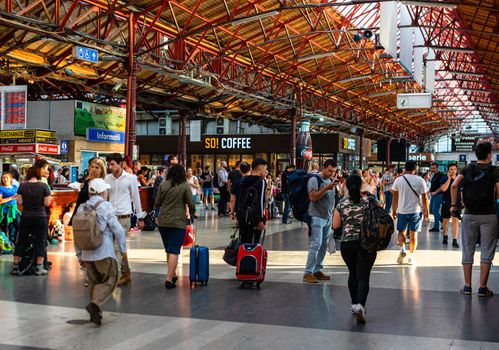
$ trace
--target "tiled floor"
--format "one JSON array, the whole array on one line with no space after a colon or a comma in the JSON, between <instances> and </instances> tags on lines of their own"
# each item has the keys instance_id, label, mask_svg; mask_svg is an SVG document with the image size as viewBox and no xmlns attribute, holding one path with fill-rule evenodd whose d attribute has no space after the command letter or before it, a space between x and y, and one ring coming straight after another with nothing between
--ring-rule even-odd
<instances>
[{"instance_id":1,"label":"tiled floor","mask_svg":"<svg viewBox=\"0 0 499 350\"><path fill-rule=\"evenodd\" d=\"M86 322L87 315L83 308L87 301L84 274L80 271L70 242L51 249L50 256L55 268L45 277L12 277L8 274L11 256L0 256L0 350L23 349L284 349L499 349L499 296L486 300L479 300L476 295L465 297L457 292L462 284L459 250L442 246L438 234L428 232L426 226L421 234L416 267L395 265L398 250L393 246L379 254L371 279L371 289L368 301L368 323L364 326L357 325L350 314L346 269L339 254L326 256L326 272L332 276L332 281L315 285L305 285L301 281L307 250L307 232L300 224L282 225L278 221L270 223L266 243L269 253L269 266L267 278L261 290L241 290L234 278L234 268L225 264L221 258L233 226L229 219L217 219L216 212L202 213L197 229L199 243L210 247L210 282L208 287L192 289L188 287L188 265L184 263L178 289L164 290L165 257L158 232L139 233L128 239L133 275L133 284L117 290L105 307L103 327L98 328ZM490 288L499 292L499 269L492 267ZM186 251L182 262L188 263Z\"/></svg>"}]
</instances>

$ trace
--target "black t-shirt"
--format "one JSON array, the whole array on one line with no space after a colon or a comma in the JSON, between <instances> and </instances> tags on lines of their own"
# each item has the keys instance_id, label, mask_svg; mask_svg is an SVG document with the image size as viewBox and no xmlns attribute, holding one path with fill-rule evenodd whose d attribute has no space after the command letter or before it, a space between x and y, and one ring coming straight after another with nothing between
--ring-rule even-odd
<instances>
[{"instance_id":1,"label":"black t-shirt","mask_svg":"<svg viewBox=\"0 0 499 350\"><path fill-rule=\"evenodd\" d=\"M228 179L233 186L234 186L234 184L242 178L242 174L239 169L234 169L236 170L231 171L228 176Z\"/></svg>"},{"instance_id":2,"label":"black t-shirt","mask_svg":"<svg viewBox=\"0 0 499 350\"><path fill-rule=\"evenodd\" d=\"M438 190L443 184L445 182L442 182L443 180L444 175L440 172L436 172L438 173L434 174L431 180L430 192L434 192Z\"/></svg>"},{"instance_id":3,"label":"black t-shirt","mask_svg":"<svg viewBox=\"0 0 499 350\"><path fill-rule=\"evenodd\" d=\"M287 194L289 193L289 189L288 176L289 175L288 171L284 171L281 178L281 190L282 194Z\"/></svg>"},{"instance_id":4,"label":"black t-shirt","mask_svg":"<svg viewBox=\"0 0 499 350\"><path fill-rule=\"evenodd\" d=\"M490 204L487 205L487 209L483 209L477 212L469 208L465 208L465 213L476 215L487 215L496 214L495 201L496 195L491 195ZM495 184L499 183L499 169L493 165L489 171L490 180L489 178L490 185L490 189L491 193L495 193ZM464 176L463 185L463 192L466 185L466 180L469 174L468 173L472 171L472 168L468 165L461 170L460 174ZM476 163L475 166L477 171L482 171L490 167L491 163L487 164Z\"/></svg>"},{"instance_id":5,"label":"black t-shirt","mask_svg":"<svg viewBox=\"0 0 499 350\"><path fill-rule=\"evenodd\" d=\"M23 182L19 187L18 194L22 196L23 208L22 215L29 217L48 217L47 211L44 205L44 198L50 195L51 192L46 184L39 182Z\"/></svg>"},{"instance_id":6,"label":"black t-shirt","mask_svg":"<svg viewBox=\"0 0 499 350\"><path fill-rule=\"evenodd\" d=\"M199 177L203 180L202 184L202 188L212 188L213 186L213 175L210 173L212 172L203 172L201 176Z\"/></svg>"},{"instance_id":7,"label":"black t-shirt","mask_svg":"<svg viewBox=\"0 0 499 350\"><path fill-rule=\"evenodd\" d=\"M241 178L237 185L238 189L236 200L236 208L240 209L239 208L239 203L238 199L243 198L246 191L252 186L256 185L257 191L259 198L261 219L264 223L266 221L265 214L265 200L266 182L262 177L254 175L248 175L250 176L245 176Z\"/></svg>"}]
</instances>

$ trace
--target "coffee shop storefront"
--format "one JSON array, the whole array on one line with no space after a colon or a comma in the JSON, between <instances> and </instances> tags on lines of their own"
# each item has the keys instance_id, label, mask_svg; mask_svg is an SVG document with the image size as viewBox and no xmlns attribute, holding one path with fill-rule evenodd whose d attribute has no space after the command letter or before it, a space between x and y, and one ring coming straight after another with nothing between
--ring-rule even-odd
<instances>
[{"instance_id":1,"label":"coffee shop storefront","mask_svg":"<svg viewBox=\"0 0 499 350\"><path fill-rule=\"evenodd\" d=\"M291 135L287 134L261 134L257 135L205 135L200 142L187 142L187 166L197 169L207 166L215 170L223 160L227 161L230 167L235 166L236 161L241 160L251 163L256 158L262 158L268 161L271 171L274 175L283 170L290 162L289 152ZM178 136L137 136L137 142L140 152L140 160L142 164L157 166L164 163L170 156L178 154ZM312 134L314 160L322 164L324 160L330 158L336 159L346 151L340 148L340 134ZM347 154L352 153L356 151L350 150Z\"/></svg>"}]
</instances>

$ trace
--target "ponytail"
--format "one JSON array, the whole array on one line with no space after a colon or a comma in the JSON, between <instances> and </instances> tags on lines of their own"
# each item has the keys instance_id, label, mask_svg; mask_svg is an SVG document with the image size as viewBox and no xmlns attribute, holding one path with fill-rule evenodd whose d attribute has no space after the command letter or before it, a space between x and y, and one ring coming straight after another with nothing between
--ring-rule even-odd
<instances>
[{"instance_id":1,"label":"ponytail","mask_svg":"<svg viewBox=\"0 0 499 350\"><path fill-rule=\"evenodd\" d=\"M351 174L346 180L346 185L349 195L350 199L356 204L360 203L361 198L361 194L362 180L360 176L356 174Z\"/></svg>"}]
</instances>

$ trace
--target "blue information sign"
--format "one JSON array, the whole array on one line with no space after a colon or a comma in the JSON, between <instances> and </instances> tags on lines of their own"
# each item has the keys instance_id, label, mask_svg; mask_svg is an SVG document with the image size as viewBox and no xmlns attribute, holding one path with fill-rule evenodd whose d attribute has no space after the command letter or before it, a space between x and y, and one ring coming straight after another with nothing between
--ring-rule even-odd
<instances>
[{"instance_id":1,"label":"blue information sign","mask_svg":"<svg viewBox=\"0 0 499 350\"><path fill-rule=\"evenodd\" d=\"M467 156L465 154L461 154L460 156L459 154L459 161L462 162L466 162Z\"/></svg>"},{"instance_id":2,"label":"blue information sign","mask_svg":"<svg viewBox=\"0 0 499 350\"><path fill-rule=\"evenodd\" d=\"M67 140L61 140L60 143L60 153L63 154L68 154L69 146L69 141Z\"/></svg>"},{"instance_id":3,"label":"blue information sign","mask_svg":"<svg viewBox=\"0 0 499 350\"><path fill-rule=\"evenodd\" d=\"M92 128L87 128L87 140L91 142L117 143L121 144L125 144L125 133L116 131L107 130Z\"/></svg>"},{"instance_id":4,"label":"blue information sign","mask_svg":"<svg viewBox=\"0 0 499 350\"><path fill-rule=\"evenodd\" d=\"M73 49L73 56L74 58L94 63L98 62L99 55L97 50L84 47L80 46L75 46Z\"/></svg>"},{"instance_id":5,"label":"blue information sign","mask_svg":"<svg viewBox=\"0 0 499 350\"><path fill-rule=\"evenodd\" d=\"M496 161L499 162L499 154L496 154Z\"/></svg>"}]
</instances>

